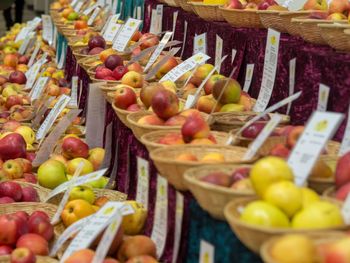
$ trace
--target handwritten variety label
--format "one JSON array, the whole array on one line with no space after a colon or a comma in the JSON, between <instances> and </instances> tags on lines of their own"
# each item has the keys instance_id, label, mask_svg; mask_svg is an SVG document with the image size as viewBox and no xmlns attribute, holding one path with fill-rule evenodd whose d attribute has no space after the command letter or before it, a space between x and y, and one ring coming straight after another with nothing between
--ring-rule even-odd
<instances>
[{"instance_id":1,"label":"handwritten variety label","mask_svg":"<svg viewBox=\"0 0 350 263\"><path fill-rule=\"evenodd\" d=\"M176 191L176 203L175 222L174 241L172 263L176 263L177 261L180 245L181 235L182 229L182 225L184 210L184 197L180 192Z\"/></svg>"},{"instance_id":2,"label":"handwritten variety label","mask_svg":"<svg viewBox=\"0 0 350 263\"><path fill-rule=\"evenodd\" d=\"M47 41L51 47L53 40L53 26L51 16L47 15L42 15L43 31L43 39Z\"/></svg>"},{"instance_id":3,"label":"handwritten variety label","mask_svg":"<svg viewBox=\"0 0 350 263\"><path fill-rule=\"evenodd\" d=\"M148 208L149 184L150 179L149 170L149 165L148 161L140 157L137 157L137 184L136 201L143 204L146 209Z\"/></svg>"},{"instance_id":4,"label":"handwritten variety label","mask_svg":"<svg viewBox=\"0 0 350 263\"><path fill-rule=\"evenodd\" d=\"M134 34L141 24L142 22L141 20L133 19L134 18L129 18L122 28L120 29L118 34L117 34L115 42L114 41L113 46L112 48L120 52L123 52L127 46L128 43Z\"/></svg>"},{"instance_id":5,"label":"handwritten variety label","mask_svg":"<svg viewBox=\"0 0 350 263\"><path fill-rule=\"evenodd\" d=\"M157 250L157 257L160 258L163 254L166 242L167 236L168 209L168 183L166 179L158 175L157 178L157 192L156 197L155 214L152 232L151 239L155 242Z\"/></svg>"},{"instance_id":6,"label":"handwritten variety label","mask_svg":"<svg viewBox=\"0 0 350 263\"><path fill-rule=\"evenodd\" d=\"M291 96L294 92L295 84L295 80L296 62L296 58L294 58L290 60L289 65L289 96ZM292 103L289 103L287 109L286 115L289 115L291 108Z\"/></svg>"},{"instance_id":7,"label":"handwritten variety label","mask_svg":"<svg viewBox=\"0 0 350 263\"><path fill-rule=\"evenodd\" d=\"M201 240L200 243L200 257L199 262L202 263L214 263L215 261L214 259L215 249L213 245L209 243L204 240Z\"/></svg>"},{"instance_id":8,"label":"handwritten variety label","mask_svg":"<svg viewBox=\"0 0 350 263\"><path fill-rule=\"evenodd\" d=\"M191 70L197 65L207 61L210 57L205 54L201 53L198 53L189 58L174 68L163 77L160 81L161 82L168 80L175 82L178 79L187 72Z\"/></svg>"},{"instance_id":9,"label":"handwritten variety label","mask_svg":"<svg viewBox=\"0 0 350 263\"><path fill-rule=\"evenodd\" d=\"M207 54L207 35L206 33L202 33L204 34L197 35L194 37L193 50L193 54L196 54L200 52L204 54Z\"/></svg>"},{"instance_id":10,"label":"handwritten variety label","mask_svg":"<svg viewBox=\"0 0 350 263\"><path fill-rule=\"evenodd\" d=\"M121 24L118 24L118 20L120 16L120 14L115 14L117 15L112 16L109 22L103 35L103 36L106 41L110 41L112 42L116 36L119 30L122 26Z\"/></svg>"},{"instance_id":11,"label":"handwritten variety label","mask_svg":"<svg viewBox=\"0 0 350 263\"><path fill-rule=\"evenodd\" d=\"M293 170L295 178L295 183L299 186L303 186L307 179L314 165L327 142L333 136L340 124L340 123L344 117L343 114L330 112L321 112L317 111L313 113L308 122L303 133L298 140L296 145L293 149L288 159L288 163Z\"/></svg>"},{"instance_id":12,"label":"handwritten variety label","mask_svg":"<svg viewBox=\"0 0 350 263\"><path fill-rule=\"evenodd\" d=\"M216 35L216 41L215 58L215 67L216 65L218 70L219 74L221 70L221 64L220 62L222 57L223 49L223 39L218 35Z\"/></svg>"},{"instance_id":13,"label":"handwritten variety label","mask_svg":"<svg viewBox=\"0 0 350 263\"><path fill-rule=\"evenodd\" d=\"M41 45L39 41L37 42L36 43L33 53L31 55L30 59L28 63L28 67L31 67L33 64L35 60L36 56L37 56L40 49L40 45Z\"/></svg>"},{"instance_id":14,"label":"handwritten variety label","mask_svg":"<svg viewBox=\"0 0 350 263\"><path fill-rule=\"evenodd\" d=\"M244 84L243 91L248 92L251 85L252 80L254 71L254 66L256 65L252 64L247 64L246 69L245 80Z\"/></svg>"},{"instance_id":15,"label":"handwritten variety label","mask_svg":"<svg viewBox=\"0 0 350 263\"><path fill-rule=\"evenodd\" d=\"M38 74L40 70L40 69L44 63L46 63L47 59L46 61L47 54L45 53L42 58L37 61L26 73L27 81L25 87L25 89L29 89L32 88L33 85Z\"/></svg>"},{"instance_id":16,"label":"handwritten variety label","mask_svg":"<svg viewBox=\"0 0 350 263\"><path fill-rule=\"evenodd\" d=\"M349 106L348 112L347 123L343 137L340 149L338 155L341 156L350 151L350 108Z\"/></svg>"},{"instance_id":17,"label":"handwritten variety label","mask_svg":"<svg viewBox=\"0 0 350 263\"><path fill-rule=\"evenodd\" d=\"M30 32L32 33L29 33L28 37L25 38L23 42L18 51L19 54L23 55L26 51L30 43L35 36L34 32Z\"/></svg>"},{"instance_id":18,"label":"handwritten variety label","mask_svg":"<svg viewBox=\"0 0 350 263\"><path fill-rule=\"evenodd\" d=\"M243 158L245 160L251 160L266 140L274 130L280 122L282 118L282 116L278 114L275 114L265 126L258 136L256 138L250 145Z\"/></svg>"},{"instance_id":19,"label":"handwritten variety label","mask_svg":"<svg viewBox=\"0 0 350 263\"><path fill-rule=\"evenodd\" d=\"M58 100L55 105L51 110L50 112L42 124L39 128L36 134L36 140L40 140L43 139L48 131L52 126L58 117L59 115L67 105L69 103L70 97L66 95L62 95Z\"/></svg>"},{"instance_id":20,"label":"handwritten variety label","mask_svg":"<svg viewBox=\"0 0 350 263\"><path fill-rule=\"evenodd\" d=\"M92 25L98 15L101 11L101 8L97 7L98 8L94 9L94 11L91 16L88 20L87 24L90 26Z\"/></svg>"},{"instance_id":21,"label":"handwritten variety label","mask_svg":"<svg viewBox=\"0 0 350 263\"><path fill-rule=\"evenodd\" d=\"M40 98L49 79L49 77L39 77L34 86L29 95L32 101L33 101Z\"/></svg>"},{"instance_id":22,"label":"handwritten variety label","mask_svg":"<svg viewBox=\"0 0 350 263\"><path fill-rule=\"evenodd\" d=\"M260 92L256 103L254 107L254 112L263 112L267 107L271 97L275 81L278 59L279 48L280 34L281 33L269 28L267 36L267 42L266 46L264 63L263 74Z\"/></svg>"},{"instance_id":23,"label":"handwritten variety label","mask_svg":"<svg viewBox=\"0 0 350 263\"><path fill-rule=\"evenodd\" d=\"M327 109L328 100L329 96L330 88L327 86L323 84L320 84L319 87L318 99L317 110L320 111L326 111Z\"/></svg>"}]
</instances>

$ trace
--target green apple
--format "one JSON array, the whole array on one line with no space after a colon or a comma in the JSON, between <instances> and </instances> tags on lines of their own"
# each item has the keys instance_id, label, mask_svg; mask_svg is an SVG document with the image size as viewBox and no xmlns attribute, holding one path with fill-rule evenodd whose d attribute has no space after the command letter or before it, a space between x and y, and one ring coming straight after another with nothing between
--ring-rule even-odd
<instances>
[{"instance_id":1,"label":"green apple","mask_svg":"<svg viewBox=\"0 0 350 263\"><path fill-rule=\"evenodd\" d=\"M75 172L80 163L83 162L83 168L80 175L88 174L93 172L94 170L93 164L88 160L83 158L79 158L81 157L73 159L67 162L67 173L74 175Z\"/></svg>"},{"instance_id":2,"label":"green apple","mask_svg":"<svg viewBox=\"0 0 350 263\"><path fill-rule=\"evenodd\" d=\"M85 186L75 186L71 191L69 195L69 200L72 200L81 199L85 200L91 204L93 204L96 198L94 193L91 187Z\"/></svg>"},{"instance_id":3,"label":"green apple","mask_svg":"<svg viewBox=\"0 0 350 263\"><path fill-rule=\"evenodd\" d=\"M230 104L225 104L220 110L220 112L231 112L244 111L244 105L237 104L233 103L228 103Z\"/></svg>"},{"instance_id":4,"label":"green apple","mask_svg":"<svg viewBox=\"0 0 350 263\"><path fill-rule=\"evenodd\" d=\"M105 187L108 183L108 178L104 177L102 177L97 180L90 182L86 183L86 185L89 185L91 187L101 189L105 188Z\"/></svg>"},{"instance_id":5,"label":"green apple","mask_svg":"<svg viewBox=\"0 0 350 263\"><path fill-rule=\"evenodd\" d=\"M61 184L67 181L66 173L65 171L65 167L61 162L54 160L50 159L39 166L38 173L37 172L38 183L42 186L50 189L54 189L55 188Z\"/></svg>"},{"instance_id":6,"label":"green apple","mask_svg":"<svg viewBox=\"0 0 350 263\"><path fill-rule=\"evenodd\" d=\"M17 133L21 135L25 140L27 144L33 144L35 141L35 132L28 126L18 126L20 127L16 128L15 133Z\"/></svg>"},{"instance_id":7,"label":"green apple","mask_svg":"<svg viewBox=\"0 0 350 263\"><path fill-rule=\"evenodd\" d=\"M10 86L6 87L5 87L2 92L3 97L7 98L8 97L12 95L16 95L18 94L16 90Z\"/></svg>"}]
</instances>

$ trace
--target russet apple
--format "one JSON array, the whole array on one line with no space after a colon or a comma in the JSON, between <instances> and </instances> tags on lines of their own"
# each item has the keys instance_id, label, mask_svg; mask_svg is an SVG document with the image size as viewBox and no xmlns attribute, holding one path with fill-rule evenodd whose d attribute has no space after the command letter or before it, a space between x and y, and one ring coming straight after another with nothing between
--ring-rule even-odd
<instances>
[{"instance_id":1,"label":"russet apple","mask_svg":"<svg viewBox=\"0 0 350 263\"><path fill-rule=\"evenodd\" d=\"M114 103L116 107L126 110L130 105L134 104L137 104L137 96L135 92L132 88L125 86L117 89L114 94Z\"/></svg>"},{"instance_id":2,"label":"russet apple","mask_svg":"<svg viewBox=\"0 0 350 263\"><path fill-rule=\"evenodd\" d=\"M138 256L144 255L148 255L154 257L155 259L156 255L156 248L155 244L149 237L141 235L135 235L137 236L132 236L124 240L118 252L117 258L121 261L124 262L131 258Z\"/></svg>"},{"instance_id":3,"label":"russet apple","mask_svg":"<svg viewBox=\"0 0 350 263\"><path fill-rule=\"evenodd\" d=\"M11 263L34 263L36 262L36 258L34 253L28 248L24 248L16 248L11 254L11 258L10 256Z\"/></svg>"},{"instance_id":4,"label":"russet apple","mask_svg":"<svg viewBox=\"0 0 350 263\"><path fill-rule=\"evenodd\" d=\"M204 86L204 90L207 96L208 95L212 93L212 90L215 84L218 80L223 79L226 77L220 74L215 74L214 76L213 74L205 84Z\"/></svg>"},{"instance_id":5,"label":"russet apple","mask_svg":"<svg viewBox=\"0 0 350 263\"><path fill-rule=\"evenodd\" d=\"M137 121L138 124L157 125L161 125L160 126L164 125L164 121L157 116L153 114L154 115L148 115L144 116Z\"/></svg>"},{"instance_id":6,"label":"russet apple","mask_svg":"<svg viewBox=\"0 0 350 263\"><path fill-rule=\"evenodd\" d=\"M142 88L143 86L143 76L138 72L133 71L129 71L123 76L121 81L122 83L130 86L134 88Z\"/></svg>"},{"instance_id":7,"label":"russet apple","mask_svg":"<svg viewBox=\"0 0 350 263\"><path fill-rule=\"evenodd\" d=\"M235 80L233 79L223 78L225 79L220 79L216 82L215 83L212 91L214 98L220 102L221 104L238 103L241 95L241 87L239 83ZM222 90L225 88L224 92ZM221 93L223 95L220 97Z\"/></svg>"},{"instance_id":8,"label":"russet apple","mask_svg":"<svg viewBox=\"0 0 350 263\"><path fill-rule=\"evenodd\" d=\"M140 99L147 109L148 108L151 106L153 96L159 91L161 90L165 90L165 87L159 83L150 83L149 85L145 85L141 88L140 95Z\"/></svg>"},{"instance_id":9,"label":"russet apple","mask_svg":"<svg viewBox=\"0 0 350 263\"><path fill-rule=\"evenodd\" d=\"M156 92L152 98L151 105L152 108L156 115L161 118L165 120L176 115L179 111L179 101L177 95L170 91L166 90L163 90Z\"/></svg>"},{"instance_id":10,"label":"russet apple","mask_svg":"<svg viewBox=\"0 0 350 263\"><path fill-rule=\"evenodd\" d=\"M23 167L20 162L19 162L15 160L9 160L5 161L2 168L7 178L12 179L18 179L23 177L24 170Z\"/></svg>"},{"instance_id":11,"label":"russet apple","mask_svg":"<svg viewBox=\"0 0 350 263\"><path fill-rule=\"evenodd\" d=\"M202 96L198 99L196 107L199 111L204 112L209 114L212 112L219 112L222 106L219 102L218 104L217 102L211 94L210 95Z\"/></svg>"},{"instance_id":12,"label":"russet apple","mask_svg":"<svg viewBox=\"0 0 350 263\"><path fill-rule=\"evenodd\" d=\"M183 125L181 129L181 131L184 141L187 143L191 142L194 139L208 138L208 137L210 133L210 128L208 124L203 118L200 114L194 114L189 117L188 117L186 121Z\"/></svg>"},{"instance_id":13,"label":"russet apple","mask_svg":"<svg viewBox=\"0 0 350 263\"><path fill-rule=\"evenodd\" d=\"M63 140L61 148L62 148L62 154L65 158L70 159L81 157L82 158L88 158L89 154L89 146L83 141L79 138L73 137L68 137Z\"/></svg>"},{"instance_id":14,"label":"russet apple","mask_svg":"<svg viewBox=\"0 0 350 263\"><path fill-rule=\"evenodd\" d=\"M17 248L22 248L22 247L30 249L35 255L40 255L44 256L48 255L49 251L48 241L38 234L30 233L22 235L17 241L16 244Z\"/></svg>"}]
</instances>

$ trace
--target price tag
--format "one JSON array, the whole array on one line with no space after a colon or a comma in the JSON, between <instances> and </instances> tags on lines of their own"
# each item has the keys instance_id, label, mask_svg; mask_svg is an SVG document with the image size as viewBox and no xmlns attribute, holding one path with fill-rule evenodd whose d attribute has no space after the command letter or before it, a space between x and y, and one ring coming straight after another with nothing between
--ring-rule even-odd
<instances>
[{"instance_id":1,"label":"price tag","mask_svg":"<svg viewBox=\"0 0 350 263\"><path fill-rule=\"evenodd\" d=\"M42 124L39 128L36 134L36 140L38 141L44 138L46 134L56 120L59 115L67 105L70 99L70 97L66 95L62 95L58 100L54 107L53 107L48 115Z\"/></svg>"},{"instance_id":2,"label":"price tag","mask_svg":"<svg viewBox=\"0 0 350 263\"><path fill-rule=\"evenodd\" d=\"M52 20L50 16L51 15L42 15L43 31L42 35L43 39L47 41L51 47L52 44L53 38L53 29Z\"/></svg>"},{"instance_id":3,"label":"price tag","mask_svg":"<svg viewBox=\"0 0 350 263\"><path fill-rule=\"evenodd\" d=\"M84 249L89 247L94 240L112 221L120 212L118 210L124 205L120 202L108 202L98 211L94 215L87 223L74 239L72 241L62 257L61 261L63 262L74 252L78 250Z\"/></svg>"},{"instance_id":4,"label":"price tag","mask_svg":"<svg viewBox=\"0 0 350 263\"><path fill-rule=\"evenodd\" d=\"M143 204L146 209L148 209L148 205L149 187L149 179L150 181L149 174L149 165L148 161L142 158L138 157L137 158L137 177L138 175L137 184L136 201Z\"/></svg>"},{"instance_id":5,"label":"price tag","mask_svg":"<svg viewBox=\"0 0 350 263\"><path fill-rule=\"evenodd\" d=\"M317 111L313 113L308 122L303 133L298 140L296 145L293 149L288 159L288 163L293 170L295 178L295 183L299 186L303 186L307 179L314 165L327 142L334 134L338 128L344 116L343 114L330 112L321 112Z\"/></svg>"},{"instance_id":6,"label":"price tag","mask_svg":"<svg viewBox=\"0 0 350 263\"><path fill-rule=\"evenodd\" d=\"M120 52L123 52L127 46L128 43L136 31L139 27L142 22L141 20L133 19L134 18L129 18L125 24L120 30L116 37L116 41L113 43L113 47L112 48Z\"/></svg>"},{"instance_id":7,"label":"price tag","mask_svg":"<svg viewBox=\"0 0 350 263\"><path fill-rule=\"evenodd\" d=\"M117 34L122 25L117 23L120 16L120 14L115 14L117 15L113 15L108 23L105 31L103 34L104 39L107 41L108 41L112 42Z\"/></svg>"},{"instance_id":8,"label":"price tag","mask_svg":"<svg viewBox=\"0 0 350 263\"><path fill-rule=\"evenodd\" d=\"M39 41L37 41L35 48L32 54L28 63L28 67L31 67L33 64L36 57L37 56L40 49L40 45L41 45Z\"/></svg>"},{"instance_id":9,"label":"price tag","mask_svg":"<svg viewBox=\"0 0 350 263\"><path fill-rule=\"evenodd\" d=\"M163 82L169 80L174 82L187 72L191 70L197 65L206 62L210 57L205 54L201 53L198 53L189 58L174 68L163 77L159 82Z\"/></svg>"},{"instance_id":10,"label":"price tag","mask_svg":"<svg viewBox=\"0 0 350 263\"><path fill-rule=\"evenodd\" d=\"M216 41L215 58L215 64L217 68L219 73L220 73L221 69L221 61L223 49L223 39L218 35L216 35Z\"/></svg>"},{"instance_id":11,"label":"price tag","mask_svg":"<svg viewBox=\"0 0 350 263\"><path fill-rule=\"evenodd\" d=\"M282 116L278 114L275 114L271 119L265 126L258 136L250 145L243 158L245 160L251 160L269 136L274 130L280 122L282 118Z\"/></svg>"},{"instance_id":12,"label":"price tag","mask_svg":"<svg viewBox=\"0 0 350 263\"><path fill-rule=\"evenodd\" d=\"M254 66L256 65L252 64L247 64L246 68L245 81L243 89L243 91L248 92L252 81L254 70Z\"/></svg>"},{"instance_id":13,"label":"price tag","mask_svg":"<svg viewBox=\"0 0 350 263\"><path fill-rule=\"evenodd\" d=\"M93 12L93 10L97 8L99 5L100 4L96 3L95 4L89 7L83 11L83 14L87 16L92 12Z\"/></svg>"},{"instance_id":14,"label":"price tag","mask_svg":"<svg viewBox=\"0 0 350 263\"><path fill-rule=\"evenodd\" d=\"M33 89L31 91L29 95L32 101L33 101L40 98L49 79L49 77L40 77L35 84Z\"/></svg>"},{"instance_id":15,"label":"price tag","mask_svg":"<svg viewBox=\"0 0 350 263\"><path fill-rule=\"evenodd\" d=\"M172 33L173 31L172 39L173 41L174 37L176 28L176 26L178 15L179 12L177 11L173 13L173 22Z\"/></svg>"},{"instance_id":16,"label":"price tag","mask_svg":"<svg viewBox=\"0 0 350 263\"><path fill-rule=\"evenodd\" d=\"M317 110L320 111L326 111L327 109L328 100L329 96L330 88L327 86L323 84L320 84L319 87L318 99Z\"/></svg>"},{"instance_id":17,"label":"price tag","mask_svg":"<svg viewBox=\"0 0 350 263\"><path fill-rule=\"evenodd\" d=\"M206 54L207 54L207 40L206 33L204 33L199 35L198 35L194 37L194 47L193 54L196 54L200 52Z\"/></svg>"},{"instance_id":18,"label":"price tag","mask_svg":"<svg viewBox=\"0 0 350 263\"><path fill-rule=\"evenodd\" d=\"M213 245L203 240L201 240L200 243L200 258L199 262L202 263L214 263L214 257L215 249Z\"/></svg>"},{"instance_id":19,"label":"price tag","mask_svg":"<svg viewBox=\"0 0 350 263\"><path fill-rule=\"evenodd\" d=\"M101 147L103 146L103 137L105 121L106 101L104 97L103 93L99 87L102 83L95 83L89 85L88 102L88 106L86 118L86 142L90 148Z\"/></svg>"},{"instance_id":20,"label":"price tag","mask_svg":"<svg viewBox=\"0 0 350 263\"><path fill-rule=\"evenodd\" d=\"M100 12L101 12L101 10L98 6L94 11L90 18L89 18L88 22L87 22L89 26L91 26Z\"/></svg>"},{"instance_id":21,"label":"price tag","mask_svg":"<svg viewBox=\"0 0 350 263\"><path fill-rule=\"evenodd\" d=\"M84 3L81 1L79 1L77 5L74 7L74 11L78 13L79 13Z\"/></svg>"},{"instance_id":22,"label":"price tag","mask_svg":"<svg viewBox=\"0 0 350 263\"><path fill-rule=\"evenodd\" d=\"M295 74L296 62L296 58L294 58L290 60L289 65L289 96L290 96L294 93L295 83ZM292 103L289 103L287 109L286 115L289 115Z\"/></svg>"},{"instance_id":23,"label":"price tag","mask_svg":"<svg viewBox=\"0 0 350 263\"><path fill-rule=\"evenodd\" d=\"M279 47L280 37L280 33L274 30L269 28L268 31L266 48L265 53L264 65L263 74L260 92L256 103L254 107L254 112L263 112L266 108L270 100L272 93L274 85L275 79L278 60Z\"/></svg>"},{"instance_id":24,"label":"price tag","mask_svg":"<svg viewBox=\"0 0 350 263\"><path fill-rule=\"evenodd\" d=\"M231 65L234 61L237 53L237 50L236 49L232 49L231 56Z\"/></svg>"},{"instance_id":25,"label":"price tag","mask_svg":"<svg viewBox=\"0 0 350 263\"><path fill-rule=\"evenodd\" d=\"M71 85L71 100L69 102L68 107L74 108L78 108L78 83L79 81L77 76L73 76L72 78Z\"/></svg>"},{"instance_id":26,"label":"price tag","mask_svg":"<svg viewBox=\"0 0 350 263\"><path fill-rule=\"evenodd\" d=\"M80 176L75 180L74 179L73 187L88 183L99 179L106 173L108 169L102 169L91 173ZM58 194L63 192L66 191L71 184L71 181L67 181L67 182L61 184L51 191L45 199L44 202L46 202L50 199Z\"/></svg>"},{"instance_id":27,"label":"price tag","mask_svg":"<svg viewBox=\"0 0 350 263\"><path fill-rule=\"evenodd\" d=\"M184 210L184 197L180 192L176 191L176 205L175 224L174 243L173 250L173 254L172 263L176 263L177 262L178 254L180 246L182 227L183 216Z\"/></svg>"},{"instance_id":28,"label":"price tag","mask_svg":"<svg viewBox=\"0 0 350 263\"><path fill-rule=\"evenodd\" d=\"M26 51L28 47L30 42L34 37L34 32L31 32L24 40L18 51L22 56Z\"/></svg>"},{"instance_id":29,"label":"price tag","mask_svg":"<svg viewBox=\"0 0 350 263\"><path fill-rule=\"evenodd\" d=\"M188 22L186 20L184 23L184 30L183 43L180 57L183 58L184 48L185 50L185 45L187 37Z\"/></svg>"},{"instance_id":30,"label":"price tag","mask_svg":"<svg viewBox=\"0 0 350 263\"><path fill-rule=\"evenodd\" d=\"M144 72L148 72L146 71L152 66L159 56L164 49L166 45L170 39L173 34L172 32L166 32L162 39L157 48L152 55L146 66L144 70Z\"/></svg>"},{"instance_id":31,"label":"price tag","mask_svg":"<svg viewBox=\"0 0 350 263\"><path fill-rule=\"evenodd\" d=\"M340 149L338 155L341 156L350 151L350 108L349 106L348 114L347 123L343 137L343 138Z\"/></svg>"}]
</instances>

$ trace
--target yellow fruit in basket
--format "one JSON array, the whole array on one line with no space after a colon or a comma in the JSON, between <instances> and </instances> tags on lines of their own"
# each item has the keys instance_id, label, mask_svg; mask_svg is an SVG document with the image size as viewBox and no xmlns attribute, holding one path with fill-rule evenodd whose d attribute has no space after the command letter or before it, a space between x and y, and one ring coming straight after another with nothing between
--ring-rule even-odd
<instances>
[{"instance_id":1,"label":"yellow fruit in basket","mask_svg":"<svg viewBox=\"0 0 350 263\"><path fill-rule=\"evenodd\" d=\"M292 221L292 227L298 229L314 229L329 228L341 226L344 224L343 218L339 207L336 205L327 201L318 201L311 204L304 209L297 213L294 217Z\"/></svg>"},{"instance_id":2,"label":"yellow fruit in basket","mask_svg":"<svg viewBox=\"0 0 350 263\"><path fill-rule=\"evenodd\" d=\"M297 212L302 208L302 193L300 188L299 188L293 183L289 181L282 181L271 185L266 191L263 198L266 201L274 205L280 209L290 218Z\"/></svg>"},{"instance_id":3,"label":"yellow fruit in basket","mask_svg":"<svg viewBox=\"0 0 350 263\"><path fill-rule=\"evenodd\" d=\"M213 153L208 153L205 155L203 157L200 161L202 162L209 163L216 163L225 162L225 157L224 155L220 153L215 153L215 152Z\"/></svg>"},{"instance_id":4,"label":"yellow fruit in basket","mask_svg":"<svg viewBox=\"0 0 350 263\"><path fill-rule=\"evenodd\" d=\"M256 192L258 196L262 198L265 192L269 186L277 182L284 181L293 181L293 173L291 169L285 160L278 157L270 156L259 160L252 167L250 173L250 177L253 187Z\"/></svg>"},{"instance_id":5,"label":"yellow fruit in basket","mask_svg":"<svg viewBox=\"0 0 350 263\"><path fill-rule=\"evenodd\" d=\"M320 159L319 159L314 166L311 172L310 177L313 178L329 178L333 176L333 172L330 166L328 166L326 162L324 160Z\"/></svg>"},{"instance_id":6,"label":"yellow fruit in basket","mask_svg":"<svg viewBox=\"0 0 350 263\"><path fill-rule=\"evenodd\" d=\"M127 204L131 205L135 212L135 213L128 215L123 217L122 226L123 229L125 234L130 235L134 235L139 234L142 230L144 226L147 216L147 211L143 205L142 204L135 201L126 201L125 204Z\"/></svg>"},{"instance_id":7,"label":"yellow fruit in basket","mask_svg":"<svg viewBox=\"0 0 350 263\"><path fill-rule=\"evenodd\" d=\"M313 190L309 188L303 187L302 189L301 187L302 197L302 207L305 208L311 204L320 200L320 198L318 194Z\"/></svg>"},{"instance_id":8,"label":"yellow fruit in basket","mask_svg":"<svg viewBox=\"0 0 350 263\"><path fill-rule=\"evenodd\" d=\"M269 227L289 227L289 220L287 216L278 208L271 204L264 201L253 201L246 206L241 214L240 218L243 222L254 225Z\"/></svg>"},{"instance_id":9,"label":"yellow fruit in basket","mask_svg":"<svg viewBox=\"0 0 350 263\"><path fill-rule=\"evenodd\" d=\"M317 256L316 248L312 240L305 235L297 234L290 234L284 236L280 238L271 246L270 253L271 257L278 263L314 263Z\"/></svg>"}]
</instances>

